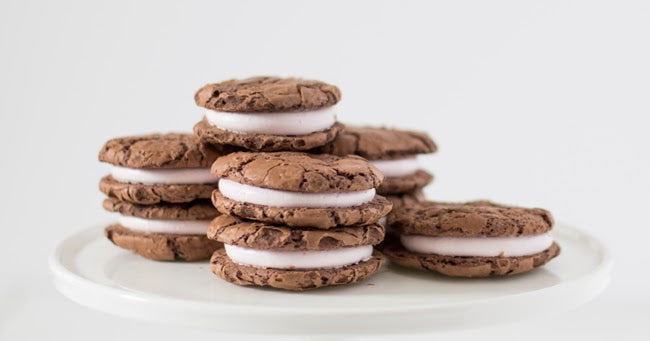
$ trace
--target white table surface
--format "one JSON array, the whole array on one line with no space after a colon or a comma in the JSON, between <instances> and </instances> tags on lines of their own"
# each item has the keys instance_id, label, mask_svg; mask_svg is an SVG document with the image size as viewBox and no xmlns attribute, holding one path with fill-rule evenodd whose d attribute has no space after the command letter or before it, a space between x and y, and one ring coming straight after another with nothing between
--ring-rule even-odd
<instances>
[{"instance_id":1,"label":"white table surface","mask_svg":"<svg viewBox=\"0 0 650 341\"><path fill-rule=\"evenodd\" d=\"M650 4L646 1L565 1L377 2L373 1L313 3L299 2L145 2L112 1L103 4L67 0L54 2L36 1L0 1L0 227L0 339L172 339L215 336L208 331L180 329L129 321L89 310L63 299L51 286L46 260L58 238L111 217L102 211L97 182L108 169L95 160L103 141L116 136L156 131L189 131L202 114L193 104L193 92L207 82L259 74L296 75L320 79L340 85L344 97L338 108L341 121L357 124L389 125L429 131L441 148L437 155L423 158L423 165L437 175L434 184L427 189L428 197L440 200L487 198L506 203L549 208L557 219L589 230L607 243L616 256L612 285L599 299L577 310L512 325L443 335L448 339L540 339L576 337L595 340L618 338L647 340L650 334L650 299L647 243L650 237L647 215L650 189L649 125L650 61Z\"/></svg>"}]
</instances>

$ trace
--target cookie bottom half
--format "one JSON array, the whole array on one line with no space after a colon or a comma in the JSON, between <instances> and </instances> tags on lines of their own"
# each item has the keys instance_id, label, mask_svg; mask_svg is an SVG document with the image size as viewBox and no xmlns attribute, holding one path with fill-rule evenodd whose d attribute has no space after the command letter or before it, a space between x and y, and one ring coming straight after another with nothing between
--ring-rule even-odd
<instances>
[{"instance_id":1,"label":"cookie bottom half","mask_svg":"<svg viewBox=\"0 0 650 341\"><path fill-rule=\"evenodd\" d=\"M381 266L385 263L385 259L381 253L374 251L371 258L353 265L337 268L332 268L301 270L289 270L283 269L261 268L234 263L227 255L224 249L215 251L210 261L210 265L212 272L221 278L231 283L244 286L264 286L293 291L301 291L323 287L350 284L358 282L370 276L379 270Z\"/></svg>"},{"instance_id":2,"label":"cookie bottom half","mask_svg":"<svg viewBox=\"0 0 650 341\"><path fill-rule=\"evenodd\" d=\"M236 201L222 195L218 189L212 192L212 202L219 212L248 219L296 227L310 227L326 229L342 226L364 225L376 223L382 217L389 213L392 208L391 202L387 199L378 195L371 201L358 206L350 207L315 208L293 207L278 207L254 204Z\"/></svg>"},{"instance_id":3,"label":"cookie bottom half","mask_svg":"<svg viewBox=\"0 0 650 341\"><path fill-rule=\"evenodd\" d=\"M134 231L118 224L113 224L104 229L104 233L107 238L116 245L120 247L134 252L139 255L148 259L160 261L195 261L208 259L217 249L222 248L222 243L209 239L204 235L191 235L160 233L149 233Z\"/></svg>"},{"instance_id":4,"label":"cookie bottom half","mask_svg":"<svg viewBox=\"0 0 650 341\"><path fill-rule=\"evenodd\" d=\"M529 256L509 257L470 257L448 256L433 254L419 254L408 251L400 244L391 237L392 242L381 245L381 251L394 263L406 267L421 270L433 271L447 276L458 277L475 278L495 276L513 275L526 272L542 266L555 257L560 254L560 248L558 244L554 243L547 249L543 251Z\"/></svg>"},{"instance_id":5,"label":"cookie bottom half","mask_svg":"<svg viewBox=\"0 0 650 341\"><path fill-rule=\"evenodd\" d=\"M173 203L185 203L200 199L209 199L213 190L217 188L217 184L138 184L125 183L115 180L112 176L108 175L101 179L99 186L100 190L108 196L123 201L135 204L146 205L158 204L162 202Z\"/></svg>"},{"instance_id":6,"label":"cookie bottom half","mask_svg":"<svg viewBox=\"0 0 650 341\"><path fill-rule=\"evenodd\" d=\"M335 139L336 137L343 128L342 124L336 123L327 130L315 132L307 135L286 136L261 134L238 133L220 129L212 125L205 118L194 126L194 133L203 143L215 145L227 145L244 148L253 151L305 151L323 146Z\"/></svg>"}]
</instances>

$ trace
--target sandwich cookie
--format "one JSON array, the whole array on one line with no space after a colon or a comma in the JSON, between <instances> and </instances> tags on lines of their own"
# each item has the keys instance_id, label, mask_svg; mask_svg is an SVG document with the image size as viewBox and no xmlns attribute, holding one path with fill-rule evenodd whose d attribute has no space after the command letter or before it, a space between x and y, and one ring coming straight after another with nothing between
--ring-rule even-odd
<instances>
[{"instance_id":1,"label":"sandwich cookie","mask_svg":"<svg viewBox=\"0 0 650 341\"><path fill-rule=\"evenodd\" d=\"M191 261L208 259L221 244L206 237L207 230L211 220L219 214L208 200L196 200L190 203L175 204L169 203L163 203L152 205L138 205L108 197L103 203L103 206L106 210L120 214L119 222L105 229L105 236L117 246L130 250L148 259L164 261L180 260Z\"/></svg>"},{"instance_id":2,"label":"sandwich cookie","mask_svg":"<svg viewBox=\"0 0 650 341\"><path fill-rule=\"evenodd\" d=\"M298 229L291 227L241 219L237 217L222 215L213 220L208 231L208 237L224 244L224 248L216 251L210 261L212 271L223 280L239 285L268 286L281 289L299 291L328 286L351 284L363 280L377 271L385 261L380 253L373 250L373 246L379 243L384 237L384 228L377 224L349 227L338 227L327 230L302 228Z\"/></svg>"},{"instance_id":3,"label":"sandwich cookie","mask_svg":"<svg viewBox=\"0 0 650 341\"><path fill-rule=\"evenodd\" d=\"M195 125L194 132L204 143L232 145L255 151L303 151L322 146L333 140L342 128L341 124L336 121L336 110L332 107L340 100L341 94L337 87L323 82L293 78L256 77L240 80L230 80L219 83L206 85L195 94L195 103L206 110L203 120Z\"/></svg>"},{"instance_id":4,"label":"sandwich cookie","mask_svg":"<svg viewBox=\"0 0 650 341\"><path fill-rule=\"evenodd\" d=\"M532 209L504 206L485 201L477 201L463 204L426 202L405 206L392 211L388 217L388 225L399 234L399 240L386 246L382 250L394 263L411 268L434 271L447 276L464 277L485 277L499 275L512 275L525 272L541 266L559 254L560 248L553 240L550 232L553 226L553 218L548 211L536 208Z\"/></svg>"},{"instance_id":5,"label":"sandwich cookie","mask_svg":"<svg viewBox=\"0 0 650 341\"><path fill-rule=\"evenodd\" d=\"M417 160L417 154L433 153L437 150L437 146L427 134L422 132L400 130L384 128L362 127L354 127L346 126L344 130L333 142L319 150L320 152L343 156L352 154L361 156L369 160L385 177L381 185L377 190L380 195L394 195L413 192L427 185L433 180L433 176L425 170L421 169Z\"/></svg>"},{"instance_id":6,"label":"sandwich cookie","mask_svg":"<svg viewBox=\"0 0 650 341\"><path fill-rule=\"evenodd\" d=\"M323 154L319 155L295 152L253 153L237 152L218 158L212 166L212 174L220 178L218 189L212 193L212 202L221 213L264 222L300 227L311 227L326 229L342 226L373 224L390 211L392 204L385 198L375 194L375 188L380 185L383 177L379 171L364 159L356 156L339 157Z\"/></svg>"},{"instance_id":7,"label":"sandwich cookie","mask_svg":"<svg viewBox=\"0 0 650 341\"><path fill-rule=\"evenodd\" d=\"M170 134L157 134L118 138L110 140L104 145L99 154L99 160L111 164L111 173L100 180L99 189L108 196L127 202L144 205L156 204L161 202L178 203L189 202L196 199L209 199L212 191L216 186L218 179L211 175L210 166L217 157L228 152L222 147L218 148L201 144L195 136L188 134Z\"/></svg>"}]
</instances>

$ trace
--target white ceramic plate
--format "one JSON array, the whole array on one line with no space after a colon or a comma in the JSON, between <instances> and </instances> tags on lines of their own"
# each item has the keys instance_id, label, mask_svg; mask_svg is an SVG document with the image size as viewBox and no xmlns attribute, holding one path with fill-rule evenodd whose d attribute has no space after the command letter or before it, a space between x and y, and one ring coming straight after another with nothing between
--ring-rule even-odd
<instances>
[{"instance_id":1,"label":"white ceramic plate","mask_svg":"<svg viewBox=\"0 0 650 341\"><path fill-rule=\"evenodd\" d=\"M208 328L226 332L300 334L359 333L394 333L468 328L562 311L583 304L597 296L608 284L612 261L602 244L582 231L558 223L553 234L562 249L560 256L536 271L512 277L483 279L456 279L405 269L390 264L371 278L355 285L322 289L300 293L232 285L212 275L207 262L191 263L156 262L147 260L114 246L102 236L102 227L91 228L68 237L59 244L50 260L55 286L69 299L98 310L130 318L163 323Z\"/></svg>"}]
</instances>

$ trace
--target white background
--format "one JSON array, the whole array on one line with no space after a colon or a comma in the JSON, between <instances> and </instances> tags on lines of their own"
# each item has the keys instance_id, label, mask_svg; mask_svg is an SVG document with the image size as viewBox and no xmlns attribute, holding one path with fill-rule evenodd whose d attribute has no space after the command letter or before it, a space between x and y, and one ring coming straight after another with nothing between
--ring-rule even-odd
<instances>
[{"instance_id":1,"label":"white background","mask_svg":"<svg viewBox=\"0 0 650 341\"><path fill-rule=\"evenodd\" d=\"M650 168L650 1L455 1L435 2L325 1L311 2L261 1L195 2L77 1L0 1L0 261L0 339L119 339L217 337L207 332L142 324L88 310L64 299L52 289L45 261L57 239L109 217L101 208L102 197L96 185L108 168L96 161L102 142L115 136L157 131L189 131L202 114L193 103L193 93L206 82L263 74L292 75L320 79L338 85L343 93L338 116L344 122L426 129L440 145L440 152L424 161L437 177L426 193L433 199L448 200L488 198L501 202L549 208L558 219L587 229L604 240L617 256L612 285L601 298L575 311L503 327L444 334L449 339L506 338L546 339L552 337L647 339L650 334L650 279L648 267Z\"/></svg>"}]
</instances>

